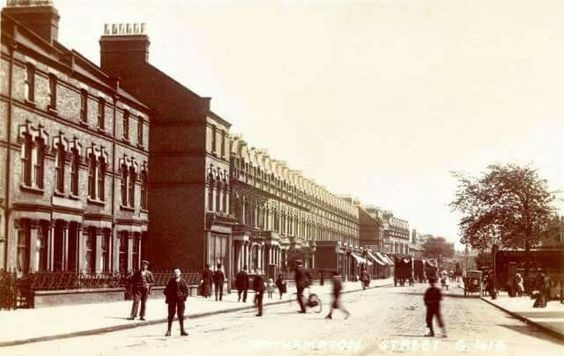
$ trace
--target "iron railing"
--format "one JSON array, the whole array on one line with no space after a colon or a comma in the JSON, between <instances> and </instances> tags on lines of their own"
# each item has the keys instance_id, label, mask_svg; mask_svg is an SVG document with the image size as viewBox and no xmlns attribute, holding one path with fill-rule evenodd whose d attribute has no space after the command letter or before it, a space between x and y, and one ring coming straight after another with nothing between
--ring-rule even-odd
<instances>
[{"instance_id":1,"label":"iron railing","mask_svg":"<svg viewBox=\"0 0 564 356\"><path fill-rule=\"evenodd\" d=\"M16 309L17 303L17 290L16 286L17 276L15 271L5 271L0 268L0 310L5 309L9 310L12 309Z\"/></svg>"}]
</instances>

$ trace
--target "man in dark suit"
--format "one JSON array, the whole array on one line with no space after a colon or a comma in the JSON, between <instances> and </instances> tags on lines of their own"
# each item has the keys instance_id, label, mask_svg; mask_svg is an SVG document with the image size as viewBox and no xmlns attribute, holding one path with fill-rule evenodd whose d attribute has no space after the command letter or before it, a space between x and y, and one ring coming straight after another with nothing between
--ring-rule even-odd
<instances>
[{"instance_id":1,"label":"man in dark suit","mask_svg":"<svg viewBox=\"0 0 564 356\"><path fill-rule=\"evenodd\" d=\"M255 274L253 281L253 288L255 292L255 300L258 311L257 316L262 316L263 306L263 297L265 289L265 285L264 280L261 274L259 269L254 270L256 275Z\"/></svg>"},{"instance_id":2,"label":"man in dark suit","mask_svg":"<svg viewBox=\"0 0 564 356\"><path fill-rule=\"evenodd\" d=\"M167 317L168 327L165 336L171 336L171 327L175 314L177 314L180 327L180 333L183 337L188 335L184 328L184 316L185 304L188 294L188 287L186 282L180 277L181 273L180 269L174 269L174 277L170 279L164 291L165 297L165 301L168 305L168 319Z\"/></svg>"},{"instance_id":3,"label":"man in dark suit","mask_svg":"<svg viewBox=\"0 0 564 356\"><path fill-rule=\"evenodd\" d=\"M249 285L249 277L247 271L247 266L245 265L242 270L237 273L236 278L235 284L238 291L238 300L240 303L241 299L241 294L243 294L243 302L246 302L247 296L247 292Z\"/></svg>"},{"instance_id":4,"label":"man in dark suit","mask_svg":"<svg viewBox=\"0 0 564 356\"><path fill-rule=\"evenodd\" d=\"M219 301L223 300L222 299L223 293L223 287L225 279L225 276L221 264L217 264L217 268L213 275L214 286L215 296L215 300L218 301L218 295L219 297Z\"/></svg>"},{"instance_id":5,"label":"man in dark suit","mask_svg":"<svg viewBox=\"0 0 564 356\"><path fill-rule=\"evenodd\" d=\"M144 259L141 263L142 267L141 270L136 271L131 278L130 281L132 289L133 299L133 303L130 316L127 320L133 320L137 317L139 306L139 302L141 305L140 316L140 320L145 320L146 304L147 299L150 292L151 285L154 283L154 278L152 272L148 271L149 262Z\"/></svg>"}]
</instances>

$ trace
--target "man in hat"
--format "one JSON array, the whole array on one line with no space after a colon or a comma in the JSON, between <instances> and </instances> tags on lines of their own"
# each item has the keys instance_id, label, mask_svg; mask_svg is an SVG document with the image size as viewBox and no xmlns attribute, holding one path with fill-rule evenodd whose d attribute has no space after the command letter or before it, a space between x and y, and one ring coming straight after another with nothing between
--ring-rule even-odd
<instances>
[{"instance_id":1,"label":"man in hat","mask_svg":"<svg viewBox=\"0 0 564 356\"><path fill-rule=\"evenodd\" d=\"M151 285L154 283L154 278L152 272L148 271L149 262L144 259L141 263L141 270L136 271L133 275L130 280L132 287L133 299L133 303L129 320L133 320L137 317L139 306L139 302L141 302L140 320L145 320L146 304L147 299L150 292Z\"/></svg>"}]
</instances>

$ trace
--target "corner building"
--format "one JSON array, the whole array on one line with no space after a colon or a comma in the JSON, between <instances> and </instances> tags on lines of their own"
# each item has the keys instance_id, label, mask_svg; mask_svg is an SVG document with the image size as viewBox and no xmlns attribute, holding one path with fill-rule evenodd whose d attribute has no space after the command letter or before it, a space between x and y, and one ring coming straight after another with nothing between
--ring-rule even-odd
<instances>
[{"instance_id":1,"label":"corner building","mask_svg":"<svg viewBox=\"0 0 564 356\"><path fill-rule=\"evenodd\" d=\"M22 1L12 0L2 11L0 105L0 268L16 271L19 276L38 271L61 271L94 273L129 272L139 267L142 245L148 229L147 188L148 179L149 109L120 87L119 83L77 52L66 48L57 41L59 14L49 1Z\"/></svg>"}]
</instances>

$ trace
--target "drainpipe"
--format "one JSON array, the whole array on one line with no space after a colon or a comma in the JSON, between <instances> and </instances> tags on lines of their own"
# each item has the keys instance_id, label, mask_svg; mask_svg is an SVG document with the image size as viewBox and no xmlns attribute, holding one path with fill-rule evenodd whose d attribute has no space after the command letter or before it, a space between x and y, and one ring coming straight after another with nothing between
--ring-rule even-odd
<instances>
[{"instance_id":1,"label":"drainpipe","mask_svg":"<svg viewBox=\"0 0 564 356\"><path fill-rule=\"evenodd\" d=\"M111 232L112 240L112 270L116 272L116 267L119 272L119 246L117 251L115 251L116 243L116 234L115 203L115 186L116 164L115 166L116 159L115 155L116 151L116 116L119 82L116 78L115 87L115 92L112 98L113 100L113 113L112 136L112 158L111 199L112 230ZM117 266L115 265L116 257L117 252Z\"/></svg>"},{"instance_id":2,"label":"drainpipe","mask_svg":"<svg viewBox=\"0 0 564 356\"><path fill-rule=\"evenodd\" d=\"M6 159L5 182L6 182L5 189L5 214L4 249L4 270L7 271L8 267L9 234L9 221L11 213L10 202L11 170L11 142L12 120L13 92L13 77L14 53L17 48L17 43L12 43L10 47L9 83L8 92L7 133L7 150Z\"/></svg>"}]
</instances>

